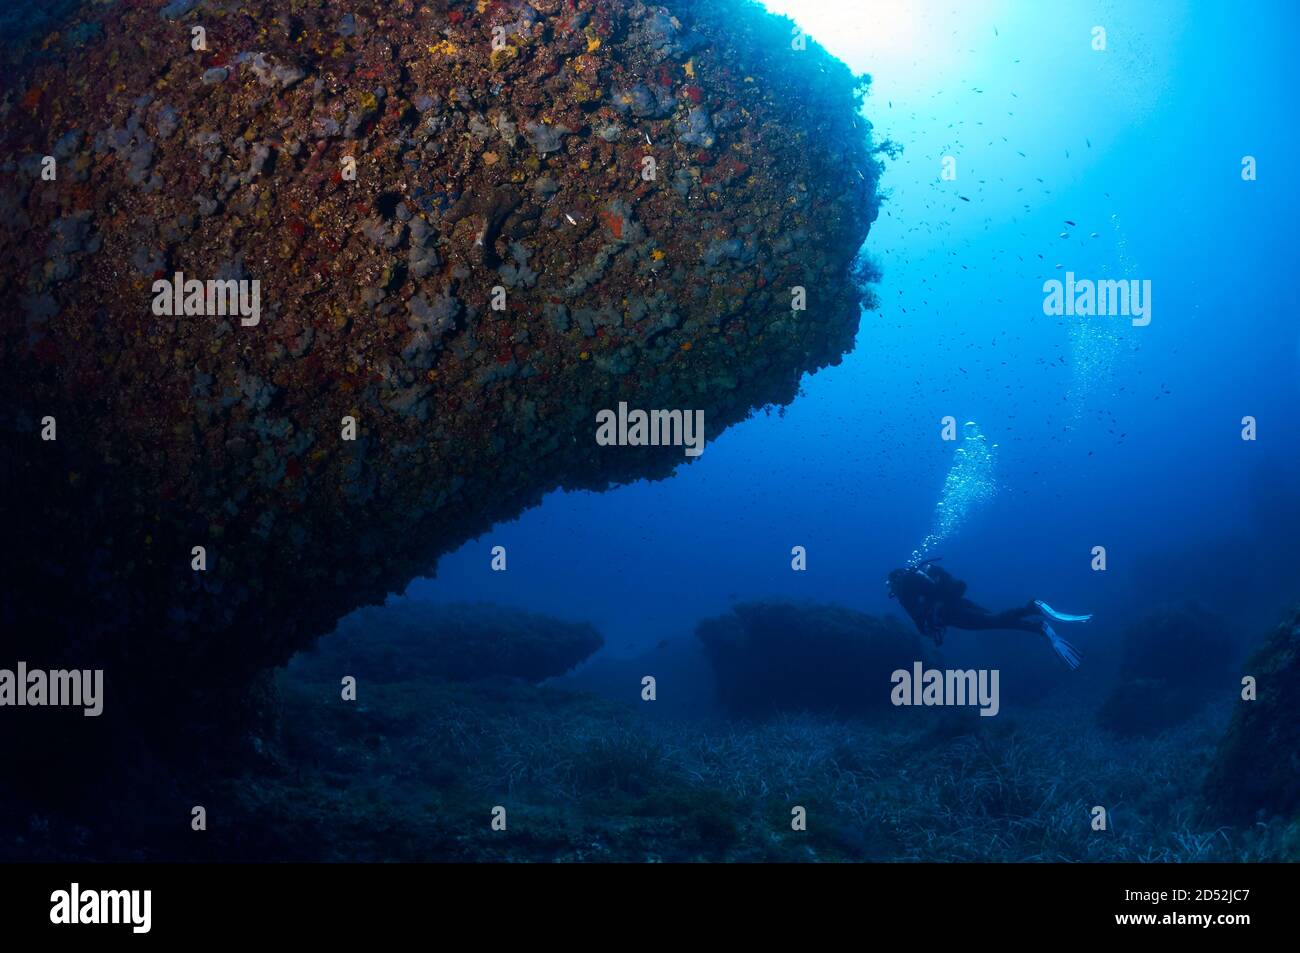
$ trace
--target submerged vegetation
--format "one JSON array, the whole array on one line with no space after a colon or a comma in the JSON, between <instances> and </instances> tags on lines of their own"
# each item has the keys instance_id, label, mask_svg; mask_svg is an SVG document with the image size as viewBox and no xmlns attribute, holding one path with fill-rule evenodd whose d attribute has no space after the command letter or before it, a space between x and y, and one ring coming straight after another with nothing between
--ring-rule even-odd
<instances>
[{"instance_id":1,"label":"submerged vegetation","mask_svg":"<svg viewBox=\"0 0 1300 953\"><path fill-rule=\"evenodd\" d=\"M351 709L338 702L334 684L286 684L286 753L292 761L320 766L310 774L276 773L235 786L240 811L257 811L265 832L285 855L324 859L728 861L1207 861L1300 859L1300 823L1231 827L1204 822L1195 781L1206 772L1224 719L1201 720L1149 738L1115 742L1093 726L1087 709L1043 709L1012 719L898 719L893 725L825 715L778 715L768 720L646 719L635 709L580 694L518 684L432 685L405 682L376 687L365 704ZM363 838L321 844L309 829L353 828ZM1090 810L1108 804L1109 830L1093 831ZM507 831L491 830L491 810L499 804L507 809ZM808 831L790 829L795 805L807 809Z\"/></svg>"},{"instance_id":2,"label":"submerged vegetation","mask_svg":"<svg viewBox=\"0 0 1300 953\"><path fill-rule=\"evenodd\" d=\"M989 719L950 710L895 709L889 717L849 717L833 713L778 713L762 719L702 715L646 718L646 703L619 704L592 694L497 677L470 682L441 680L395 667L361 681L355 701L343 701L332 665L296 665L279 676L278 733L257 764L217 778L171 779L151 796L121 800L100 824L72 828L55 815L31 815L19 836L0 845L0 855L38 858L366 861L973 861L1244 861L1300 859L1300 820L1212 821L1199 794L1228 714L1222 704L1205 709L1205 716L1147 736L1116 738L1099 727L1088 702L1059 700ZM172 815L177 795L206 806L213 823L200 835ZM1107 830L1092 829L1095 805L1107 806ZM807 831L792 830L794 808L806 810ZM505 808L506 830L491 827L495 808Z\"/></svg>"}]
</instances>

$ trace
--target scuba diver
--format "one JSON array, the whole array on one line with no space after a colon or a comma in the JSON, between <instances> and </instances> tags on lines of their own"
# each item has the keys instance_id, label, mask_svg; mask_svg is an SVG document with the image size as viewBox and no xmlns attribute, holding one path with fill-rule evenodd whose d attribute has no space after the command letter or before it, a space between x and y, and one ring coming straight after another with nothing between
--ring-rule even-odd
<instances>
[{"instance_id":1,"label":"scuba diver","mask_svg":"<svg viewBox=\"0 0 1300 953\"><path fill-rule=\"evenodd\" d=\"M911 567L891 571L887 582L890 598L897 598L921 634L932 637L937 645L941 645L946 628L950 626L967 630L1010 630L1030 632L1047 637L1052 647L1070 669L1076 669L1080 663L1078 651L1051 628L1048 619L1060 622L1087 622L1092 615L1071 615L1058 612L1040 600L1031 600L1026 606L994 613L965 598L967 585L936 564L936 559Z\"/></svg>"}]
</instances>

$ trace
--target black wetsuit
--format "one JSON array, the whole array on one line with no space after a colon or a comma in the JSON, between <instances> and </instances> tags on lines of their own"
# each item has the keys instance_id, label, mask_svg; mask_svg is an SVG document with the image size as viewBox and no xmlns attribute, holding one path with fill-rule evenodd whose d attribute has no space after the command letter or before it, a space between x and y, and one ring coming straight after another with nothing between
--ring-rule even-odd
<instances>
[{"instance_id":1,"label":"black wetsuit","mask_svg":"<svg viewBox=\"0 0 1300 953\"><path fill-rule=\"evenodd\" d=\"M967 584L933 563L924 563L917 567L893 572L890 576L890 589L921 633L933 637L937 643L941 643L944 629L949 626L969 630L1011 630L1042 633L1040 610L1031 600L1026 606L994 613L965 598Z\"/></svg>"}]
</instances>

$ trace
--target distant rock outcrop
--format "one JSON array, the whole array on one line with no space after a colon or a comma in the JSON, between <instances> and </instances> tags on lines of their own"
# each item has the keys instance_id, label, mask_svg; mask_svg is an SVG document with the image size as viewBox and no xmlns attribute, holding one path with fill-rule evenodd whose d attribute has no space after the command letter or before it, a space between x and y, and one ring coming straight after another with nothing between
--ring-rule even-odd
<instances>
[{"instance_id":1,"label":"distant rock outcrop","mask_svg":"<svg viewBox=\"0 0 1300 953\"><path fill-rule=\"evenodd\" d=\"M1214 694L1223 692L1234 655L1234 642L1227 619L1189 602L1180 607L1162 610L1127 628L1123 639L1124 652L1117 684L1098 712L1099 725L1118 736L1150 735L1184 722L1198 711Z\"/></svg>"},{"instance_id":2,"label":"distant rock outcrop","mask_svg":"<svg viewBox=\"0 0 1300 953\"><path fill-rule=\"evenodd\" d=\"M571 670L602 646L603 639L592 625L567 622L544 615L490 604L437 604L405 600L386 606L365 608L345 618L335 632L294 660L293 668L327 674L333 681L345 675L382 682L394 682L433 678L468 682L491 677L510 677L536 683Z\"/></svg>"},{"instance_id":3,"label":"distant rock outcrop","mask_svg":"<svg viewBox=\"0 0 1300 953\"><path fill-rule=\"evenodd\" d=\"M706 716L716 714L718 706L713 674L700 642L693 637L664 639L653 648L633 657L602 656L554 683L556 687L588 692L637 707L639 717L655 717ZM645 705L643 695L645 687L643 680L647 675L656 679L655 705Z\"/></svg>"},{"instance_id":4,"label":"distant rock outcrop","mask_svg":"<svg viewBox=\"0 0 1300 953\"><path fill-rule=\"evenodd\" d=\"M890 708L891 674L899 668L910 671L915 661L929 662L933 653L913 629L890 617L882 619L838 606L787 602L753 602L736 605L730 614L701 622L696 632L713 667L720 701L735 714L762 715L781 710L832 711L844 713L870 713Z\"/></svg>"},{"instance_id":5,"label":"distant rock outcrop","mask_svg":"<svg viewBox=\"0 0 1300 953\"><path fill-rule=\"evenodd\" d=\"M1250 822L1258 813L1292 815L1300 811L1300 608L1293 610L1245 665L1243 675L1254 677L1257 695L1254 701L1241 700L1221 741L1204 786L1204 796L1213 814L1223 821Z\"/></svg>"}]
</instances>

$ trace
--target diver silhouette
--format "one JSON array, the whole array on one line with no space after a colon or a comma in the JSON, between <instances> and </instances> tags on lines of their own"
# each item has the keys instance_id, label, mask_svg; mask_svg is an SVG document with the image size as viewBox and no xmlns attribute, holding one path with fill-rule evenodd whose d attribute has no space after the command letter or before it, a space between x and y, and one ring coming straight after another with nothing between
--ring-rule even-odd
<instances>
[{"instance_id":1,"label":"diver silhouette","mask_svg":"<svg viewBox=\"0 0 1300 953\"><path fill-rule=\"evenodd\" d=\"M1072 615L1058 612L1040 600L1032 600L1024 606L994 613L964 597L968 586L931 560L912 567L896 569L889 574L887 584L891 598L897 598L921 634L932 637L937 645L941 645L946 627L968 630L1009 630L1030 632L1046 636L1054 650L1071 670L1076 669L1081 661L1076 649L1053 630L1047 619L1063 622L1087 622L1092 615Z\"/></svg>"}]
</instances>

